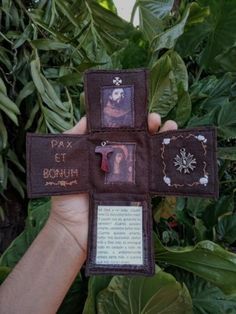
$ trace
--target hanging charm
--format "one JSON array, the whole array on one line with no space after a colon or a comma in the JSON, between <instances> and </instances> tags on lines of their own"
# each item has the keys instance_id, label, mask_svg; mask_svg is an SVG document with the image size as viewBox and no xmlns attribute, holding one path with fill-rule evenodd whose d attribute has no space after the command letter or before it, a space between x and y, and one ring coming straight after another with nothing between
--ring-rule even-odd
<instances>
[{"instance_id":1,"label":"hanging charm","mask_svg":"<svg viewBox=\"0 0 236 314\"><path fill-rule=\"evenodd\" d=\"M174 159L174 166L177 167L177 172L178 170L181 174L183 170L184 175L185 174L187 173L189 174L191 169L192 172L196 167L196 160L193 155L189 153L187 155L185 148L181 148L180 151L180 157L178 154Z\"/></svg>"},{"instance_id":2,"label":"hanging charm","mask_svg":"<svg viewBox=\"0 0 236 314\"><path fill-rule=\"evenodd\" d=\"M99 168L105 172L109 172L109 165L108 158L108 154L112 153L115 150L110 146L106 146L107 142L105 141L104 140L101 144L101 146L97 146L95 149L95 153L100 153L102 156L101 167Z\"/></svg>"}]
</instances>

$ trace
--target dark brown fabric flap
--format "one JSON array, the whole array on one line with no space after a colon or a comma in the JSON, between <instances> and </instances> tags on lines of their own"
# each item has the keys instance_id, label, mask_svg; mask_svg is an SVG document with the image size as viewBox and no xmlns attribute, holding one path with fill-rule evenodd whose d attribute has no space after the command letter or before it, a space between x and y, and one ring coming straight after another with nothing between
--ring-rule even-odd
<instances>
[{"instance_id":1,"label":"dark brown fabric flap","mask_svg":"<svg viewBox=\"0 0 236 314\"><path fill-rule=\"evenodd\" d=\"M151 181L150 183L151 193L158 195L178 195L210 197L218 197L218 182L216 152L216 129L211 127L204 127L202 128L188 129L164 132L151 137Z\"/></svg>"},{"instance_id":2,"label":"dark brown fabric flap","mask_svg":"<svg viewBox=\"0 0 236 314\"><path fill-rule=\"evenodd\" d=\"M88 255L86 267L86 275L99 274L127 274L144 275L149 276L154 274L154 256L152 238L152 220L151 205L149 195L145 194L123 194L116 193L102 194L93 194L90 199L89 238Z\"/></svg>"},{"instance_id":3,"label":"dark brown fabric flap","mask_svg":"<svg viewBox=\"0 0 236 314\"><path fill-rule=\"evenodd\" d=\"M48 135L42 135L27 133L27 179L28 197L38 197L52 195L72 194L79 192L88 191L89 181L88 175L89 151L87 145L87 135L70 135L62 134L58 135L54 134Z\"/></svg>"},{"instance_id":4,"label":"dark brown fabric flap","mask_svg":"<svg viewBox=\"0 0 236 314\"><path fill-rule=\"evenodd\" d=\"M101 130L128 129L147 129L147 71L143 69L139 69L135 70L114 70L110 71L98 70L90 70L85 73L85 90L88 124L89 131Z\"/></svg>"}]
</instances>

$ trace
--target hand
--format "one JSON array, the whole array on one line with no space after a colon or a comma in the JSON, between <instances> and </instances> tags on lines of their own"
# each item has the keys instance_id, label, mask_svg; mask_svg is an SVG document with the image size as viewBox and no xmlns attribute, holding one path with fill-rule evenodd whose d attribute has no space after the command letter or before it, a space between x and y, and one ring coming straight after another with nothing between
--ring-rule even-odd
<instances>
[{"instance_id":1,"label":"hand","mask_svg":"<svg viewBox=\"0 0 236 314\"><path fill-rule=\"evenodd\" d=\"M78 243L85 253L87 252L88 221L89 205L89 194L77 194L79 195L74 195L56 196L52 197L52 208L50 216L50 220L59 224L65 227L75 238ZM150 133L153 134L159 131L160 132L177 129L177 125L175 121L169 120L164 123L161 128L161 119L160 115L155 113L148 114L148 128ZM84 116L74 127L66 132L64 133L71 134L85 134L87 129L87 121Z\"/></svg>"}]
</instances>

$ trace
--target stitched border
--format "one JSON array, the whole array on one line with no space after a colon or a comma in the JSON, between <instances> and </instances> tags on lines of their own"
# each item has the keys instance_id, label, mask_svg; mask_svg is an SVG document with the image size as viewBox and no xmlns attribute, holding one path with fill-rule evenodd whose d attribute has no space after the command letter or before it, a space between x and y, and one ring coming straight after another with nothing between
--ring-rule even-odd
<instances>
[{"instance_id":1,"label":"stitched border","mask_svg":"<svg viewBox=\"0 0 236 314\"><path fill-rule=\"evenodd\" d=\"M195 135L191 133L186 136L180 135L177 136L173 135L172 137L164 138L163 139L162 145L160 149L161 151L161 156L163 167L162 169L163 177L164 182L169 186L177 188L179 187L190 186L190 187L195 186L202 184L206 186L208 183L208 173L206 170L207 166L207 162L203 161L203 177L200 177L198 181L195 181L191 183L183 184L171 183L171 178L166 174L166 170L167 166L166 166L164 154L165 154L165 148L171 141L175 141L179 138L183 138L188 139L192 137L201 142L202 148L203 148L204 156L206 156L207 152L207 144L206 146L207 139L202 135Z\"/></svg>"}]
</instances>

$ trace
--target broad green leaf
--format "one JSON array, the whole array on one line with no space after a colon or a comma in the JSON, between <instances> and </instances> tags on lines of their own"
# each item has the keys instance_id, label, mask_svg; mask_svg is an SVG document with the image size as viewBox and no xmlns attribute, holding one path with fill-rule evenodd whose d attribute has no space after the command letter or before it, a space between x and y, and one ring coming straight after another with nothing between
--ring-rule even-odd
<instances>
[{"instance_id":1,"label":"broad green leaf","mask_svg":"<svg viewBox=\"0 0 236 314\"><path fill-rule=\"evenodd\" d=\"M140 27L146 38L151 42L156 35L163 31L164 27L164 21L163 21L169 14L170 13L174 3L174 0L162 0L158 1L152 0L138 0L136 1L136 5L134 8L135 11L137 7L139 8L140 18ZM134 16L134 11L133 14Z\"/></svg>"},{"instance_id":2,"label":"broad green leaf","mask_svg":"<svg viewBox=\"0 0 236 314\"><path fill-rule=\"evenodd\" d=\"M44 51L51 50L55 50L66 49L70 48L70 45L68 44L66 44L60 41L56 41L51 39L38 39L36 40L32 40L31 43L34 47L40 50L46 50Z\"/></svg>"},{"instance_id":3,"label":"broad green leaf","mask_svg":"<svg viewBox=\"0 0 236 314\"><path fill-rule=\"evenodd\" d=\"M191 109L192 109L190 96L188 92L184 91L178 95L179 98L178 101L176 108L175 118L174 118L180 128L181 127L185 125L185 124L189 119L191 115Z\"/></svg>"},{"instance_id":4,"label":"broad green leaf","mask_svg":"<svg viewBox=\"0 0 236 314\"><path fill-rule=\"evenodd\" d=\"M189 290L190 294L192 298L193 306L194 313L199 314L199 313L204 314L222 314L224 313L231 314L235 313L236 309L236 298L227 296L223 293L220 289L199 277L192 274L183 270L178 269L174 268L170 268L171 272L179 282L184 282Z\"/></svg>"},{"instance_id":5,"label":"broad green leaf","mask_svg":"<svg viewBox=\"0 0 236 314\"><path fill-rule=\"evenodd\" d=\"M32 211L28 211L30 214L26 221L26 226L24 231L16 238L2 255L0 259L0 265L9 267L13 268L21 258L32 242L44 225L48 217L50 208L50 202L43 202L43 204Z\"/></svg>"},{"instance_id":6,"label":"broad green leaf","mask_svg":"<svg viewBox=\"0 0 236 314\"><path fill-rule=\"evenodd\" d=\"M83 314L95 314L97 313L96 306L96 301L98 293L104 289L108 286L112 278L112 276L103 276L95 275L97 276L92 276L89 278L88 289L88 296L83 310Z\"/></svg>"},{"instance_id":7,"label":"broad green leaf","mask_svg":"<svg viewBox=\"0 0 236 314\"><path fill-rule=\"evenodd\" d=\"M206 47L203 51L201 59L201 64L207 68L210 66L214 66L215 57L219 54L224 50L234 44L236 39L236 35L234 31L236 24L236 10L235 1L233 0L223 1L225 0L214 0L210 1L204 0L199 0L199 3L203 6L207 6L209 5L211 13L206 21L209 23L209 28L208 41Z\"/></svg>"},{"instance_id":8,"label":"broad green leaf","mask_svg":"<svg viewBox=\"0 0 236 314\"><path fill-rule=\"evenodd\" d=\"M190 116L191 108L191 102L188 93L188 76L185 64L181 58L177 53L173 51L169 51L162 56L153 66L151 70L151 74L150 107L149 111L156 111L164 117L178 104L177 112L174 118L179 120L177 122L184 124Z\"/></svg>"},{"instance_id":9,"label":"broad green leaf","mask_svg":"<svg viewBox=\"0 0 236 314\"><path fill-rule=\"evenodd\" d=\"M217 152L218 157L223 159L235 161L236 159L236 147L218 147Z\"/></svg>"},{"instance_id":10,"label":"broad green leaf","mask_svg":"<svg viewBox=\"0 0 236 314\"><path fill-rule=\"evenodd\" d=\"M177 313L185 314L183 313L192 313L192 302L188 291L186 287L177 282L173 276L162 271L158 268L156 274L152 277L137 277L117 276L113 277L107 288L100 292L97 297L97 312L102 314L111 313L117 314L120 313L124 314L133 313L141 314L148 313L152 314L159 313Z\"/></svg>"},{"instance_id":11,"label":"broad green leaf","mask_svg":"<svg viewBox=\"0 0 236 314\"><path fill-rule=\"evenodd\" d=\"M231 214L233 215L226 215L220 218L220 219L216 227L216 229L217 235L220 241L223 241L228 243L229 244L233 244L236 240L236 214Z\"/></svg>"},{"instance_id":12,"label":"broad green leaf","mask_svg":"<svg viewBox=\"0 0 236 314\"><path fill-rule=\"evenodd\" d=\"M155 241L156 247L155 249L156 261L165 263L165 265L172 265L184 269L205 279L221 289L224 293L234 295L236 294L236 254L231 253L221 247L213 242L207 240L200 242L194 247L174 248L167 248L162 245L160 241L156 237Z\"/></svg>"},{"instance_id":13,"label":"broad green leaf","mask_svg":"<svg viewBox=\"0 0 236 314\"><path fill-rule=\"evenodd\" d=\"M223 51L224 52L215 57L217 64L219 64L221 72L236 72L235 57L236 59L236 44L233 45L233 46Z\"/></svg>"},{"instance_id":14,"label":"broad green leaf","mask_svg":"<svg viewBox=\"0 0 236 314\"><path fill-rule=\"evenodd\" d=\"M167 54L165 54L155 63L151 70L150 76L151 78L151 83L149 111L154 111L158 112L161 116L165 117L176 104L178 97L176 82L172 68L171 57Z\"/></svg>"},{"instance_id":15,"label":"broad green leaf","mask_svg":"<svg viewBox=\"0 0 236 314\"><path fill-rule=\"evenodd\" d=\"M189 6L185 11L181 19L177 24L154 37L152 42L151 45L154 51L155 52L159 51L159 50L164 48L171 49L174 47L176 42L179 37L183 34L185 25L189 15L190 10Z\"/></svg>"},{"instance_id":16,"label":"broad green leaf","mask_svg":"<svg viewBox=\"0 0 236 314\"><path fill-rule=\"evenodd\" d=\"M202 216L201 217L204 221L206 226L211 228L212 227L216 225L220 217L226 214L230 214L233 212L234 208L234 196L233 194L231 195L223 195L216 201L212 203L202 212Z\"/></svg>"},{"instance_id":17,"label":"broad green leaf","mask_svg":"<svg viewBox=\"0 0 236 314\"><path fill-rule=\"evenodd\" d=\"M218 135L222 137L227 139L230 138L236 138L236 118L235 120L236 114L236 101L233 101L233 102L221 106L221 110L219 112L217 119L218 131Z\"/></svg>"}]
</instances>

